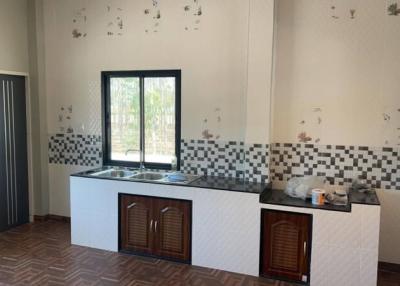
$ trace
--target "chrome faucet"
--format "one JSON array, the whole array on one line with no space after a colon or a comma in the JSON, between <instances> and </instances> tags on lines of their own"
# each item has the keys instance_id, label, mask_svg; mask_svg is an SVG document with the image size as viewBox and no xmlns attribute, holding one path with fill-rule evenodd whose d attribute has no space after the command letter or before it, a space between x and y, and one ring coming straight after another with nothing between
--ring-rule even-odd
<instances>
[{"instance_id":1,"label":"chrome faucet","mask_svg":"<svg viewBox=\"0 0 400 286\"><path fill-rule=\"evenodd\" d=\"M144 162L144 158L142 150L134 149L128 149L127 151L126 149L125 156L129 155L128 154L128 153L133 152L140 152L140 164L139 168L141 172L142 171L145 169Z\"/></svg>"}]
</instances>

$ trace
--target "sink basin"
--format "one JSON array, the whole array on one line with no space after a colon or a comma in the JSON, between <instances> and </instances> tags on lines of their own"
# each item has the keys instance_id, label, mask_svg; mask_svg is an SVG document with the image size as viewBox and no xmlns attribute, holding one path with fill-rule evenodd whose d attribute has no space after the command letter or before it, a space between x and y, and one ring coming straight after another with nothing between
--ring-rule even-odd
<instances>
[{"instance_id":1,"label":"sink basin","mask_svg":"<svg viewBox=\"0 0 400 286\"><path fill-rule=\"evenodd\" d=\"M153 181L157 181L165 178L165 175L163 174L151 172L145 172L143 173L142 173L131 176L132 179L143 180Z\"/></svg>"},{"instance_id":2,"label":"sink basin","mask_svg":"<svg viewBox=\"0 0 400 286\"><path fill-rule=\"evenodd\" d=\"M99 172L92 174L92 176L104 177L115 178L126 178L131 177L136 174L136 172L125 170L120 170L110 169L112 170L108 170Z\"/></svg>"},{"instance_id":3,"label":"sink basin","mask_svg":"<svg viewBox=\"0 0 400 286\"><path fill-rule=\"evenodd\" d=\"M90 176L102 178L108 178L125 180L138 181L143 181L161 183L169 183L185 185L189 184L202 176L183 174L179 172L174 172L162 170L148 170L133 169L118 167L111 167L111 166L106 169L94 171Z\"/></svg>"}]
</instances>

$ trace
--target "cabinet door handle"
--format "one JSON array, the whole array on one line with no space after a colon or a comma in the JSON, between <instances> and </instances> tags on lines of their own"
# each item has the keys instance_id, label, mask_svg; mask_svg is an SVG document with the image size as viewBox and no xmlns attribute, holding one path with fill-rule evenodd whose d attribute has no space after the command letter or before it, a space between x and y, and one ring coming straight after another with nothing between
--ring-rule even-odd
<instances>
[{"instance_id":1,"label":"cabinet door handle","mask_svg":"<svg viewBox=\"0 0 400 286\"><path fill-rule=\"evenodd\" d=\"M306 255L307 247L307 243L305 240L303 244L303 248L304 258Z\"/></svg>"},{"instance_id":2,"label":"cabinet door handle","mask_svg":"<svg viewBox=\"0 0 400 286\"><path fill-rule=\"evenodd\" d=\"M150 233L152 231L153 225L153 219L151 219L150 224Z\"/></svg>"},{"instance_id":3,"label":"cabinet door handle","mask_svg":"<svg viewBox=\"0 0 400 286\"><path fill-rule=\"evenodd\" d=\"M155 232L157 232L157 229L158 221L155 221Z\"/></svg>"},{"instance_id":4,"label":"cabinet door handle","mask_svg":"<svg viewBox=\"0 0 400 286\"><path fill-rule=\"evenodd\" d=\"M136 204L137 203L133 203L129 205L128 204L127 209L129 209L135 206Z\"/></svg>"}]
</instances>

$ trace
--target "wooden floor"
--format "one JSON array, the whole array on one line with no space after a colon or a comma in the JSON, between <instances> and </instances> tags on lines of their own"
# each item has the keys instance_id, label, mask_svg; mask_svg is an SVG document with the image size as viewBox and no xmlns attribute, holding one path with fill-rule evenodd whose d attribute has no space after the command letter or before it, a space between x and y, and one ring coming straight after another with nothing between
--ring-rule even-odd
<instances>
[{"instance_id":1,"label":"wooden floor","mask_svg":"<svg viewBox=\"0 0 400 286\"><path fill-rule=\"evenodd\" d=\"M97 250L70 245L70 228L68 223L50 221L21 226L10 231L0 234L0 285L125 285L142 286L155 285L170 286L174 285L213 286L225 285L230 286L262 286L273 285L288 286L292 284L209 269L191 266L159 260ZM400 286L400 279L398 275L391 273L380 273L380 286Z\"/></svg>"}]
</instances>

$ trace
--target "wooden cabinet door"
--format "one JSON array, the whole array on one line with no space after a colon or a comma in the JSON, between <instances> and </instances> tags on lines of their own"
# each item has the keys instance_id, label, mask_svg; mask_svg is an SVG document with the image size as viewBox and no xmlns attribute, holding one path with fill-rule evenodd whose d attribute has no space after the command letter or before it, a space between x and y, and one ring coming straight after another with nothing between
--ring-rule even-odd
<instances>
[{"instance_id":1,"label":"wooden cabinet door","mask_svg":"<svg viewBox=\"0 0 400 286\"><path fill-rule=\"evenodd\" d=\"M153 198L129 195L122 195L121 200L121 250L125 250L148 254L152 254L154 247L154 234L152 230L154 225L153 214Z\"/></svg>"},{"instance_id":2,"label":"wooden cabinet door","mask_svg":"<svg viewBox=\"0 0 400 286\"><path fill-rule=\"evenodd\" d=\"M179 200L159 199L154 199L154 212L156 237L155 244L155 254L166 258L175 259L187 262L190 262L190 251L191 229L191 202Z\"/></svg>"},{"instance_id":3,"label":"wooden cabinet door","mask_svg":"<svg viewBox=\"0 0 400 286\"><path fill-rule=\"evenodd\" d=\"M261 270L263 275L274 278L280 278L303 282L309 281L309 261L311 222L311 215L305 214L293 213L277 211L262 210L262 237Z\"/></svg>"}]
</instances>

